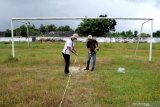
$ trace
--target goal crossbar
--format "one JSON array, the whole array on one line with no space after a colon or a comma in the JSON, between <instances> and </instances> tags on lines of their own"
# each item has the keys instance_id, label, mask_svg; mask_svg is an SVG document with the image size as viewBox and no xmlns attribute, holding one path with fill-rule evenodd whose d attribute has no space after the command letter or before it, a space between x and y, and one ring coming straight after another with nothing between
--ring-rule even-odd
<instances>
[{"instance_id":1,"label":"goal crossbar","mask_svg":"<svg viewBox=\"0 0 160 107\"><path fill-rule=\"evenodd\" d=\"M25 21L34 20L76 20L91 19L108 19L123 20L142 20L146 21L145 23L150 21L151 22L151 26L150 39L150 43L149 58L149 62L153 61L152 60L152 46L153 30L153 20L155 19L151 18L135 18L129 17L125 18L119 17L34 17L32 18L12 18L11 21L11 28L12 44L12 55L13 59L15 57L14 44L14 38L13 23L15 21L19 21L23 20L23 21L27 20Z\"/></svg>"},{"instance_id":2,"label":"goal crossbar","mask_svg":"<svg viewBox=\"0 0 160 107\"><path fill-rule=\"evenodd\" d=\"M133 18L127 17L129 18L115 17L36 17L38 18L35 17L33 18L12 18L13 21L18 20L75 20L90 19L108 19L123 20L153 20L153 18Z\"/></svg>"}]
</instances>

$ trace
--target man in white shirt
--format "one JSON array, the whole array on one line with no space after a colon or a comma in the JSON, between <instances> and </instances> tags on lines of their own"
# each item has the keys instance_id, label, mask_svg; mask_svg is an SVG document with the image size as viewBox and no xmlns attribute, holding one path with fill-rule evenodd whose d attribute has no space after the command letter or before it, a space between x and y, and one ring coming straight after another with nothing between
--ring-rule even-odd
<instances>
[{"instance_id":1,"label":"man in white shirt","mask_svg":"<svg viewBox=\"0 0 160 107\"><path fill-rule=\"evenodd\" d=\"M73 54L77 55L77 53L74 47L75 43L76 39L77 41L78 35L79 34L74 34L71 36L72 37L68 39L65 44L62 52L65 62L65 67L64 71L67 76L70 76L69 72L70 73L69 71L70 59L70 52L75 53Z\"/></svg>"}]
</instances>

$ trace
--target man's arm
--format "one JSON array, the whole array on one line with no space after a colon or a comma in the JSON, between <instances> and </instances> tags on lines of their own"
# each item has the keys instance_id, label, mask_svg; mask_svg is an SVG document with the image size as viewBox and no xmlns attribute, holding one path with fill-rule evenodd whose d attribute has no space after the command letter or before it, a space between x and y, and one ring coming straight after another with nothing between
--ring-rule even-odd
<instances>
[{"instance_id":1,"label":"man's arm","mask_svg":"<svg viewBox=\"0 0 160 107\"><path fill-rule=\"evenodd\" d=\"M89 54L91 54L91 52L90 48L87 48Z\"/></svg>"},{"instance_id":2,"label":"man's arm","mask_svg":"<svg viewBox=\"0 0 160 107\"><path fill-rule=\"evenodd\" d=\"M91 54L91 51L89 46L89 42L87 42L87 45L86 43L88 53Z\"/></svg>"},{"instance_id":3,"label":"man's arm","mask_svg":"<svg viewBox=\"0 0 160 107\"><path fill-rule=\"evenodd\" d=\"M95 41L96 49L96 51L99 51L99 48L98 43L99 42Z\"/></svg>"},{"instance_id":4,"label":"man's arm","mask_svg":"<svg viewBox=\"0 0 160 107\"><path fill-rule=\"evenodd\" d=\"M76 47L72 47L72 50L76 53L77 53L76 49L74 48Z\"/></svg>"},{"instance_id":5,"label":"man's arm","mask_svg":"<svg viewBox=\"0 0 160 107\"><path fill-rule=\"evenodd\" d=\"M68 48L73 54L77 55L77 53L74 47L71 49L71 47L68 47Z\"/></svg>"},{"instance_id":6,"label":"man's arm","mask_svg":"<svg viewBox=\"0 0 160 107\"><path fill-rule=\"evenodd\" d=\"M95 40L96 47L98 47L98 42Z\"/></svg>"}]
</instances>

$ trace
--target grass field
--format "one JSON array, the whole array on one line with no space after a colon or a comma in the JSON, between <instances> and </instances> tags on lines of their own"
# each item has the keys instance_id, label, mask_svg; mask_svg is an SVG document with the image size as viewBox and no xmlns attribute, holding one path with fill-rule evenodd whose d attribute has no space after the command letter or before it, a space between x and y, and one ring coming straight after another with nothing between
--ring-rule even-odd
<instances>
[{"instance_id":1,"label":"grass field","mask_svg":"<svg viewBox=\"0 0 160 107\"><path fill-rule=\"evenodd\" d=\"M136 57L134 55L136 44L118 43L100 43L100 50L97 54L97 61L96 68L95 72L80 72L72 75L62 107L125 107L132 106L133 104L146 102L147 103L158 103L160 107L160 44L153 44L153 62L151 63L148 62L149 50L149 44L140 44L139 49ZM18 60L12 61L11 58L11 44L4 43L0 43L0 107L58 107L62 98L63 93L68 79L68 77L64 76L64 62L61 51L62 51L64 43L63 42L47 43L40 43L36 42L31 44L29 49L27 43L15 43L15 53ZM85 67L87 57L85 43L78 42L76 45L81 66ZM122 74L117 72L118 67L124 67L126 73ZM75 57L72 53L71 58L71 66L73 64Z\"/></svg>"}]
</instances>

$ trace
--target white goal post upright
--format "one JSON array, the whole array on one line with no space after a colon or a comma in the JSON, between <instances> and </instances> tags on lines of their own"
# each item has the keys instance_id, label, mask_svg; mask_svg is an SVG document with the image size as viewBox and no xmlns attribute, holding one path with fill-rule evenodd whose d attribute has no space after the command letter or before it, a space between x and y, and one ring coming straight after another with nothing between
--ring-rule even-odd
<instances>
[{"instance_id":1,"label":"white goal post upright","mask_svg":"<svg viewBox=\"0 0 160 107\"><path fill-rule=\"evenodd\" d=\"M14 30L13 25L13 20L11 20L11 31L12 43L12 58L15 58L14 45L14 35L13 28Z\"/></svg>"},{"instance_id":2,"label":"white goal post upright","mask_svg":"<svg viewBox=\"0 0 160 107\"><path fill-rule=\"evenodd\" d=\"M15 21L19 21L23 20L23 21L27 20L25 21L34 20L76 20L91 19L108 19L123 20L138 20L151 21L151 26L150 41L150 45L149 58L149 62L153 61L152 60L152 46L153 30L153 18L128 18L112 17L38 17L36 18L12 18L11 21L11 29L12 45L12 57L15 58L14 42L14 35L13 22Z\"/></svg>"}]
</instances>

